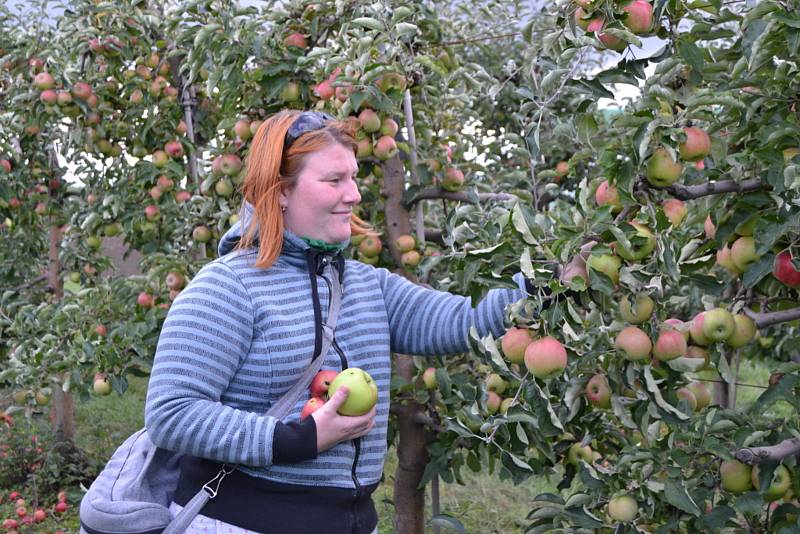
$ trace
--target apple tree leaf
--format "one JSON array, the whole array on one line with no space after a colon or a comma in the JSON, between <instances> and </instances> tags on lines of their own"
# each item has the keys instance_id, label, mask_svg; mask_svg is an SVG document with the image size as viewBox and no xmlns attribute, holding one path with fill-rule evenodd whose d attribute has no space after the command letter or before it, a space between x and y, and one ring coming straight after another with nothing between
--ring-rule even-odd
<instances>
[{"instance_id":1,"label":"apple tree leaf","mask_svg":"<svg viewBox=\"0 0 800 534\"><path fill-rule=\"evenodd\" d=\"M684 487L682 481L669 480L665 480L664 495L668 503L679 509L696 516L700 515L700 509Z\"/></svg>"}]
</instances>

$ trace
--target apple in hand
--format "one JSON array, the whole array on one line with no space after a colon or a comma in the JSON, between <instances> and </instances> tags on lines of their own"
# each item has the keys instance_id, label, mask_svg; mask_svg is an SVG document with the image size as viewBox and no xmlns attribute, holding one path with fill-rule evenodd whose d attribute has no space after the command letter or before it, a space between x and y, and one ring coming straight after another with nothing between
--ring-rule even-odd
<instances>
[{"instance_id":1,"label":"apple in hand","mask_svg":"<svg viewBox=\"0 0 800 534\"><path fill-rule=\"evenodd\" d=\"M377 402L378 398L378 391L377 386L371 376L365 371L359 368L348 368L339 373L331 383L328 392L329 397L332 397L340 387L344 386L348 388L349 392L346 400L338 409L338 414L349 416L356 416L363 415L370 411Z\"/></svg>"},{"instance_id":2,"label":"apple in hand","mask_svg":"<svg viewBox=\"0 0 800 534\"><path fill-rule=\"evenodd\" d=\"M305 404L302 410L300 417L301 421L319 409L323 406L325 402L322 398L314 396L309 399Z\"/></svg>"},{"instance_id":3,"label":"apple in hand","mask_svg":"<svg viewBox=\"0 0 800 534\"><path fill-rule=\"evenodd\" d=\"M332 381L333 381L338 374L338 372L334 370L321 370L313 378L310 385L310 393L312 397L318 397L324 399L328 399L328 391Z\"/></svg>"}]
</instances>

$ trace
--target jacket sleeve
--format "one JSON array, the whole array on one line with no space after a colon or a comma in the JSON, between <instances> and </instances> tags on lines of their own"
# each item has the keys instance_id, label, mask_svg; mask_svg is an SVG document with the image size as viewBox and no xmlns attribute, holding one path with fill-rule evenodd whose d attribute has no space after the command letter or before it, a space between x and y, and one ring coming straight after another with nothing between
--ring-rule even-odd
<instances>
[{"instance_id":1,"label":"jacket sleeve","mask_svg":"<svg viewBox=\"0 0 800 534\"><path fill-rule=\"evenodd\" d=\"M406 354L423 355L440 355L464 352L469 349L469 330L474 325L481 336L491 333L498 338L504 331L504 311L506 306L528 295L521 289L491 289L474 308L470 298L422 287L384 269L376 269L388 314L392 351ZM524 287L524 278L519 275L514 277L520 287Z\"/></svg>"},{"instance_id":2,"label":"jacket sleeve","mask_svg":"<svg viewBox=\"0 0 800 534\"><path fill-rule=\"evenodd\" d=\"M264 467L280 460L273 456L273 440L279 433L288 438L297 432L276 432L276 427L283 427L276 418L238 409L222 404L221 398L250 349L254 334L254 311L250 297L236 274L223 262L213 262L203 268L173 302L161 331L148 388L145 410L145 424L152 441L159 447L218 461ZM314 430L313 453L316 456L316 439Z\"/></svg>"}]
</instances>

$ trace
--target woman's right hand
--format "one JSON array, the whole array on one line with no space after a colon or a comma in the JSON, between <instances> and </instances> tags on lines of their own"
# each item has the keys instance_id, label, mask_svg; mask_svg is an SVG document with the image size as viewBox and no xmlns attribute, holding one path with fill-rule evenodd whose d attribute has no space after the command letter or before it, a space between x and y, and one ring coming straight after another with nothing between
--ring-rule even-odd
<instances>
[{"instance_id":1,"label":"woman's right hand","mask_svg":"<svg viewBox=\"0 0 800 534\"><path fill-rule=\"evenodd\" d=\"M337 411L347 398L349 392L346 387L340 387L336 392L322 407L311 414L315 421L317 437L317 448L318 454L331 448L340 442L360 437L368 433L374 426L375 422L376 408L374 407L366 414L359 416L341 416Z\"/></svg>"}]
</instances>

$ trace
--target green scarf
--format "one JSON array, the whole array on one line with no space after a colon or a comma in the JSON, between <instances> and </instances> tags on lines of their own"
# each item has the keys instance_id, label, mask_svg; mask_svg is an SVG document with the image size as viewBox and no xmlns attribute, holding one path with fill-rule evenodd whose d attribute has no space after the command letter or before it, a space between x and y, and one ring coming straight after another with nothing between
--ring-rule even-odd
<instances>
[{"instance_id":1,"label":"green scarf","mask_svg":"<svg viewBox=\"0 0 800 534\"><path fill-rule=\"evenodd\" d=\"M302 237L301 239L307 243L310 246L316 249L321 250L324 252L336 252L342 250L345 246L341 243L331 244L321 240Z\"/></svg>"}]
</instances>

